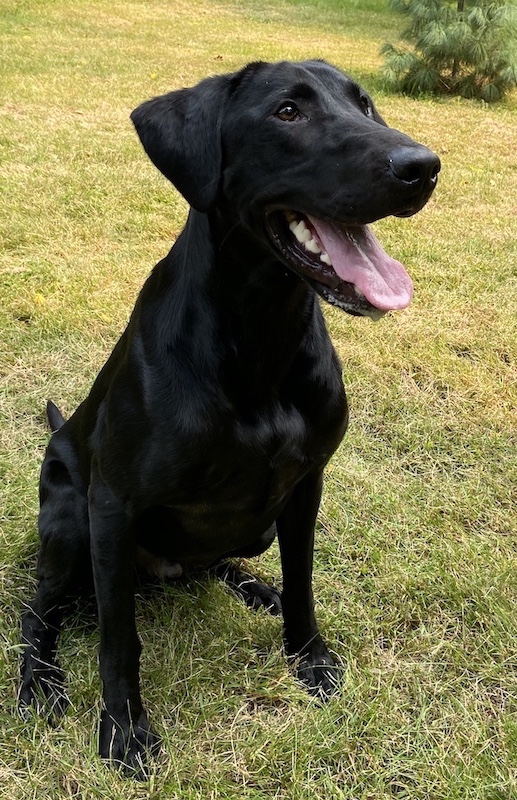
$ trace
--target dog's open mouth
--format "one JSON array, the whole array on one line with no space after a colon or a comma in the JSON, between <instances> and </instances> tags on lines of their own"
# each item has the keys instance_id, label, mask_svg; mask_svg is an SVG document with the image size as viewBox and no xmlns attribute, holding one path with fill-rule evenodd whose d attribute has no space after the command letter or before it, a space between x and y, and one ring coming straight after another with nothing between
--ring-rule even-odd
<instances>
[{"instance_id":1,"label":"dog's open mouth","mask_svg":"<svg viewBox=\"0 0 517 800\"><path fill-rule=\"evenodd\" d=\"M376 321L388 311L406 308L411 301L413 293L412 281L401 263L392 258L385 252L372 232L366 225L348 225L328 222L293 211L272 213L267 219L268 230L276 246L290 265L308 280L318 293L328 302L339 307L352 314L368 316Z\"/></svg>"}]
</instances>

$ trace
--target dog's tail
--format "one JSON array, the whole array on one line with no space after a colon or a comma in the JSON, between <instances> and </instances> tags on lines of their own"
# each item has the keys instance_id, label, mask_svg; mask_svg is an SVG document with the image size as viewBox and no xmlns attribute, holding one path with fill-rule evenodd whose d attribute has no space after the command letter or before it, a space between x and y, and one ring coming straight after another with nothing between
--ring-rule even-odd
<instances>
[{"instance_id":1,"label":"dog's tail","mask_svg":"<svg viewBox=\"0 0 517 800\"><path fill-rule=\"evenodd\" d=\"M46 408L48 421L52 432L59 430L65 422L65 419L57 407L53 402L49 400Z\"/></svg>"}]
</instances>

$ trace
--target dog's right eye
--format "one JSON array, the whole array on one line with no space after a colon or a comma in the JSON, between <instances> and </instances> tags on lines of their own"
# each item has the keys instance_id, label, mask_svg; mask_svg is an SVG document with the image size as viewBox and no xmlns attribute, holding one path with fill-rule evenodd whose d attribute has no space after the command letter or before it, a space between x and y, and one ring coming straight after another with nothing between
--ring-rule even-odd
<instances>
[{"instance_id":1,"label":"dog's right eye","mask_svg":"<svg viewBox=\"0 0 517 800\"><path fill-rule=\"evenodd\" d=\"M359 101L361 105L362 110L365 116L369 117L373 117L373 111L372 107L371 102L368 96L364 94L360 94Z\"/></svg>"},{"instance_id":2,"label":"dog's right eye","mask_svg":"<svg viewBox=\"0 0 517 800\"><path fill-rule=\"evenodd\" d=\"M285 103L275 112L275 116L277 116L280 120L284 121L291 122L295 120L301 116L296 106L292 103Z\"/></svg>"}]
</instances>

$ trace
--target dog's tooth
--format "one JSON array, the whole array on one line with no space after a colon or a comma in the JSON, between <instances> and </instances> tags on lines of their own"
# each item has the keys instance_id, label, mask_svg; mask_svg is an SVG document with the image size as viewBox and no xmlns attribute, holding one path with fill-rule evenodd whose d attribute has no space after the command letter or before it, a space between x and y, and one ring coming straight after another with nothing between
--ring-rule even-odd
<instances>
[{"instance_id":1,"label":"dog's tooth","mask_svg":"<svg viewBox=\"0 0 517 800\"><path fill-rule=\"evenodd\" d=\"M330 266L332 266L332 263L330 258L326 252L325 252L320 255L320 261Z\"/></svg>"},{"instance_id":2,"label":"dog's tooth","mask_svg":"<svg viewBox=\"0 0 517 800\"><path fill-rule=\"evenodd\" d=\"M319 254L322 252L315 239L311 237L311 239L305 242L304 243L305 249L315 254Z\"/></svg>"},{"instance_id":3,"label":"dog's tooth","mask_svg":"<svg viewBox=\"0 0 517 800\"><path fill-rule=\"evenodd\" d=\"M288 212L285 212L287 220L288 220L290 223L297 220L295 213L291 211L286 211Z\"/></svg>"},{"instance_id":4,"label":"dog's tooth","mask_svg":"<svg viewBox=\"0 0 517 800\"><path fill-rule=\"evenodd\" d=\"M322 252L311 232L303 219L299 221L295 219L288 225L291 231L299 242L310 252L317 254Z\"/></svg>"},{"instance_id":5,"label":"dog's tooth","mask_svg":"<svg viewBox=\"0 0 517 800\"><path fill-rule=\"evenodd\" d=\"M358 298L363 299L365 298L365 296L359 288L355 285L353 287L356 295L357 295Z\"/></svg>"},{"instance_id":6,"label":"dog's tooth","mask_svg":"<svg viewBox=\"0 0 517 800\"><path fill-rule=\"evenodd\" d=\"M311 235L304 221L302 220L294 219L289 225L290 230L294 235L297 240L301 243L306 240L307 234L310 239Z\"/></svg>"},{"instance_id":7,"label":"dog's tooth","mask_svg":"<svg viewBox=\"0 0 517 800\"><path fill-rule=\"evenodd\" d=\"M310 234L304 221L300 220L296 226L292 229L294 234L298 241L302 243L307 240L306 237L306 232L309 233L309 238L311 238L311 234Z\"/></svg>"}]
</instances>

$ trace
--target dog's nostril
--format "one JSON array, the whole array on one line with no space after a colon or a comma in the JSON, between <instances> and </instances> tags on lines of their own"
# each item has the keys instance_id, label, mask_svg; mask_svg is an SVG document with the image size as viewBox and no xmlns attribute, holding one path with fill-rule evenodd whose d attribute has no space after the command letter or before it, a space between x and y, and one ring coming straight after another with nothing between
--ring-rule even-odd
<instances>
[{"instance_id":1,"label":"dog's nostril","mask_svg":"<svg viewBox=\"0 0 517 800\"><path fill-rule=\"evenodd\" d=\"M432 188L436 184L438 174L440 170L440 160L434 153L424 146L409 147L403 146L392 152L389 158L389 163L391 171L398 180L414 188Z\"/></svg>"},{"instance_id":2,"label":"dog's nostril","mask_svg":"<svg viewBox=\"0 0 517 800\"><path fill-rule=\"evenodd\" d=\"M438 157L435 158L437 162L434 167L431 174L431 182L434 186L436 184L441 167L441 165L440 161Z\"/></svg>"},{"instance_id":3,"label":"dog's nostril","mask_svg":"<svg viewBox=\"0 0 517 800\"><path fill-rule=\"evenodd\" d=\"M396 171L394 170L396 175L399 179L409 183L414 183L420 181L421 177L420 165L411 163L400 168Z\"/></svg>"}]
</instances>

